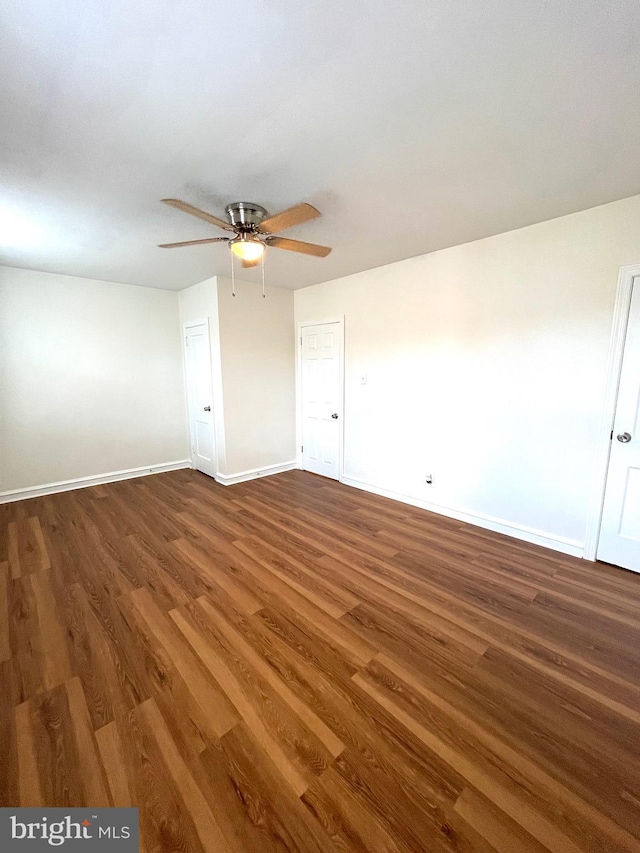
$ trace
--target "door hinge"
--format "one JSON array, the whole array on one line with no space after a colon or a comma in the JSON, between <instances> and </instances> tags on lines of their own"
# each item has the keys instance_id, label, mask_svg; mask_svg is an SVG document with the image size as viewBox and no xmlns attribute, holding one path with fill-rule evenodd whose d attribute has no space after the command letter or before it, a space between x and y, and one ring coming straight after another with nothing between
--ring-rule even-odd
<instances>
[{"instance_id":1,"label":"door hinge","mask_svg":"<svg viewBox=\"0 0 640 853\"><path fill-rule=\"evenodd\" d=\"M610 440L614 439L613 438L613 429L610 434Z\"/></svg>"},{"instance_id":2,"label":"door hinge","mask_svg":"<svg viewBox=\"0 0 640 853\"><path fill-rule=\"evenodd\" d=\"M304 448L305 447L301 446L301 452L303 452Z\"/></svg>"}]
</instances>

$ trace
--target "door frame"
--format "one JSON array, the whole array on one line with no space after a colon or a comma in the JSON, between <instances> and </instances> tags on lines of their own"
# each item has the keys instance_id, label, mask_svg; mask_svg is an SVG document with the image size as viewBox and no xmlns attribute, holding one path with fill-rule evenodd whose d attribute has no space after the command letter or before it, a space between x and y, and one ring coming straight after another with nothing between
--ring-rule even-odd
<instances>
[{"instance_id":1,"label":"door frame","mask_svg":"<svg viewBox=\"0 0 640 853\"><path fill-rule=\"evenodd\" d=\"M189 439L189 457L191 461L191 467L195 469L195 448L191 417L190 406L187 348L186 341L188 329L202 325L206 326L209 345L209 357L211 373L212 419L212 428L214 448L214 466L217 478L219 454L216 425L216 401L214 392L213 369L213 364L211 350L211 329L209 316L201 319L188 321L182 324L182 344L183 368L187 423L187 428Z\"/></svg>"},{"instance_id":2,"label":"door frame","mask_svg":"<svg viewBox=\"0 0 640 853\"><path fill-rule=\"evenodd\" d=\"M302 414L302 331L305 327L329 324L338 324L338 332L340 343L339 378L340 422L338 433L339 437L338 482L343 481L344 452L344 413L345 409L344 400L345 344L345 314L326 319L297 321L296 326L296 363L295 367L296 375L296 460L298 469L302 469L302 425L303 421Z\"/></svg>"},{"instance_id":3,"label":"door frame","mask_svg":"<svg viewBox=\"0 0 640 853\"><path fill-rule=\"evenodd\" d=\"M601 526L611 447L611 436L615 417L624 350L634 282L640 287L640 263L620 267L609 350L606 385L597 447L595 471L583 555L586 560L596 561Z\"/></svg>"}]
</instances>

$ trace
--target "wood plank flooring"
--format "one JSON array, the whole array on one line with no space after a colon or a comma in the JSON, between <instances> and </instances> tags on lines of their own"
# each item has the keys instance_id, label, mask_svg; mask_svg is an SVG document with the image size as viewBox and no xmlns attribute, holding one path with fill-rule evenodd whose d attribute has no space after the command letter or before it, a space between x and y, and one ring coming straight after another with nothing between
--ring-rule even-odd
<instances>
[{"instance_id":1,"label":"wood plank flooring","mask_svg":"<svg viewBox=\"0 0 640 853\"><path fill-rule=\"evenodd\" d=\"M607 853L640 851L640 575L564 556L296 471L225 488L195 471L179 471L0 506L0 806L139 806L143 851L352 853L491 853Z\"/></svg>"}]
</instances>

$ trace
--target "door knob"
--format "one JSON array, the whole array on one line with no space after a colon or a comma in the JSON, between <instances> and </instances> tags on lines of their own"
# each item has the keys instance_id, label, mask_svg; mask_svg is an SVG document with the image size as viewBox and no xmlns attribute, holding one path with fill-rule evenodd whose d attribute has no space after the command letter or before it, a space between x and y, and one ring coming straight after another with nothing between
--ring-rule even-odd
<instances>
[{"instance_id":1,"label":"door knob","mask_svg":"<svg viewBox=\"0 0 640 853\"><path fill-rule=\"evenodd\" d=\"M627 443L631 441L632 437L628 432L624 432L617 435L617 440L622 443Z\"/></svg>"},{"instance_id":2,"label":"door knob","mask_svg":"<svg viewBox=\"0 0 640 853\"><path fill-rule=\"evenodd\" d=\"M211 411L211 406L205 406L204 409L204 411L208 412Z\"/></svg>"},{"instance_id":3,"label":"door knob","mask_svg":"<svg viewBox=\"0 0 640 853\"><path fill-rule=\"evenodd\" d=\"M338 419L338 413L333 413L331 416L332 419Z\"/></svg>"}]
</instances>

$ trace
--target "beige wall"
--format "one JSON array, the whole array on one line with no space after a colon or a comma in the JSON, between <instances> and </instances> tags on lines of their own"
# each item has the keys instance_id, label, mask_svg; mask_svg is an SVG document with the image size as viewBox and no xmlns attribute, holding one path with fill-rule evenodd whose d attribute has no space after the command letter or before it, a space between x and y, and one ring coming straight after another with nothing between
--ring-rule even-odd
<instances>
[{"instance_id":1,"label":"beige wall","mask_svg":"<svg viewBox=\"0 0 640 853\"><path fill-rule=\"evenodd\" d=\"M2 370L0 392L0 492L40 486L50 483L184 460L188 454L182 376L177 293L11 268L0 267L0 357Z\"/></svg>"},{"instance_id":2,"label":"beige wall","mask_svg":"<svg viewBox=\"0 0 640 853\"><path fill-rule=\"evenodd\" d=\"M608 348L619 267L640 261L640 196L493 237L401 262L295 292L295 314L297 322L345 315L345 476L353 482L494 523L542 535L579 550L584 542L605 384ZM425 485L425 474L433 473L433 486ZM361 374L367 374L367 385L360 384Z\"/></svg>"},{"instance_id":3,"label":"beige wall","mask_svg":"<svg viewBox=\"0 0 640 853\"><path fill-rule=\"evenodd\" d=\"M295 462L295 333L293 317L293 291L268 286L264 300L259 285L246 282L236 283L237 296L233 298L230 279L218 277L218 303L220 330L220 346L226 443L226 469L221 473L233 475L246 471Z\"/></svg>"}]
</instances>

